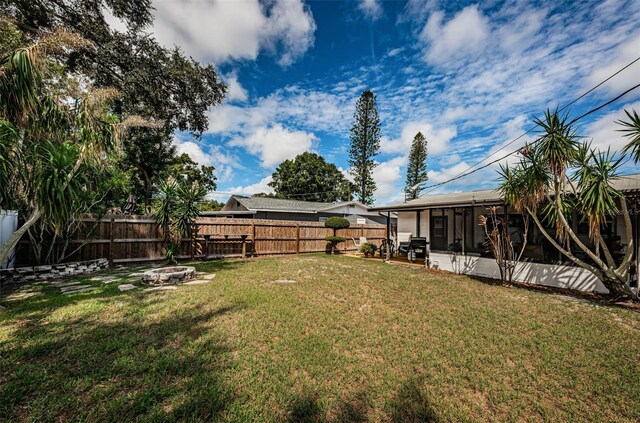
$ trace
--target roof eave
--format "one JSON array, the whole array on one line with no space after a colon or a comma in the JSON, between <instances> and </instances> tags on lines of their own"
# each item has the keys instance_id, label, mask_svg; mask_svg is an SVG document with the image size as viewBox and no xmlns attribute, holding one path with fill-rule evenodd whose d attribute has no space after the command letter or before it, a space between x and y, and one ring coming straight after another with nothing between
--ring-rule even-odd
<instances>
[{"instance_id":1,"label":"roof eave","mask_svg":"<svg viewBox=\"0 0 640 423\"><path fill-rule=\"evenodd\" d=\"M465 201L430 203L432 204L404 204L369 208L368 211L376 211L380 212L389 211L414 211L437 208L444 208L459 207L483 205L500 205L505 203L499 199L488 199L486 200L475 200Z\"/></svg>"}]
</instances>

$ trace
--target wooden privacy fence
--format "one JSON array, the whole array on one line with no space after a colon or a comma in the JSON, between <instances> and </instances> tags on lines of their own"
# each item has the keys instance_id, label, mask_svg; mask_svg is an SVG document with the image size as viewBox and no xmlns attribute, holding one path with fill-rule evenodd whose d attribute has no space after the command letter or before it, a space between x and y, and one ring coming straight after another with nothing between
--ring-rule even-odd
<instances>
[{"instance_id":1,"label":"wooden privacy fence","mask_svg":"<svg viewBox=\"0 0 640 423\"><path fill-rule=\"evenodd\" d=\"M240 257L245 254L254 256L326 252L329 247L325 238L334 234L332 229L324 227L324 223L316 222L217 218L199 218L195 226L191 238L182 238L178 258L187 259L197 259L223 257ZM68 248L71 253L65 261L81 261L106 258L113 264L117 264L161 260L165 258L165 248L163 232L150 216L114 216L101 219L84 218L82 228L78 230ZM377 224L366 224L337 230L335 235L347 238L346 242L338 244L337 249L341 251L355 251L355 246L351 238L366 237L368 241L379 246L386 237L386 226ZM33 261L24 256L28 241L23 241L23 256L20 262Z\"/></svg>"}]
</instances>

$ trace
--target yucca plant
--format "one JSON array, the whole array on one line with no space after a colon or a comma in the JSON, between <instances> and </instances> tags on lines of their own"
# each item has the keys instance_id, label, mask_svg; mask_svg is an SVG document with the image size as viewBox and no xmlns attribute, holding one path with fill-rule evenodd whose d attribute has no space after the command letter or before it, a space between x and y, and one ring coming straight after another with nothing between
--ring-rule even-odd
<instances>
[{"instance_id":1,"label":"yucca plant","mask_svg":"<svg viewBox=\"0 0 640 423\"><path fill-rule=\"evenodd\" d=\"M568 116L547 110L543 119L536 119L540 135L536 141L521 150L520 161L514 166L503 166L500 171L501 191L505 203L530 216L544 237L558 250L573 263L588 270L601 280L614 298L626 297L637 299L627 282L634 249L631 222L625 196L611 184L619 176L619 169L626 157L626 152L638 152L635 146L640 138L640 121L634 122L638 114L626 112L633 122L621 122L625 127L626 135L632 140L621 154L615 154L608 150L603 152L593 149L590 144L577 141L579 137L568 120ZM616 263L600 232L608 216L622 213L627 241L627 251L620 263ZM573 230L569 222L573 213L583 216L589 227L590 246L582 241ZM588 261L574 255L576 248L588 257ZM539 216L554 229L553 233L542 222Z\"/></svg>"},{"instance_id":2,"label":"yucca plant","mask_svg":"<svg viewBox=\"0 0 640 423\"><path fill-rule=\"evenodd\" d=\"M630 111L624 110L629 120L628 121L620 120L616 122L624 127L618 131L623 132L625 137L629 138L629 143L624 147L623 151L626 155L628 152L636 165L640 160L640 117L635 110Z\"/></svg>"},{"instance_id":3,"label":"yucca plant","mask_svg":"<svg viewBox=\"0 0 640 423\"><path fill-rule=\"evenodd\" d=\"M207 193L206 189L197 183L189 183L185 180L171 177L159 184L153 210L153 215L158 226L163 229L166 245L166 257L169 262L174 262L179 248L181 238L191 235L191 231L196 220L201 215L197 204L202 201Z\"/></svg>"},{"instance_id":4,"label":"yucca plant","mask_svg":"<svg viewBox=\"0 0 640 423\"><path fill-rule=\"evenodd\" d=\"M0 204L2 208L18 210L25 218L23 225L0 247L0 262L4 262L19 240L38 222L45 223L56 232L83 208L78 206L81 196L79 190L84 189L83 174L90 164L100 165L106 154L117 146L118 130L117 118L110 113L109 103L113 96L110 90L86 88L81 91L60 92L60 77L50 70L55 67L49 53L66 53L83 44L81 39L65 31L58 31L40 39L37 43L25 48L18 48L0 60Z\"/></svg>"}]
</instances>

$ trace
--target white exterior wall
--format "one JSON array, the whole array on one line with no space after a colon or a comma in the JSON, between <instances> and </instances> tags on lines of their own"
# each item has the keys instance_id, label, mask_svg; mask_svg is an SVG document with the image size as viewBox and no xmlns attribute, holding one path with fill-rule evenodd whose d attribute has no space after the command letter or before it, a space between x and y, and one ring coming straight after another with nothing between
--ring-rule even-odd
<instances>
[{"instance_id":1,"label":"white exterior wall","mask_svg":"<svg viewBox=\"0 0 640 423\"><path fill-rule=\"evenodd\" d=\"M425 211L420 211L420 234L418 234L416 230L417 228L416 222L417 212L413 211L407 212L398 212L398 227L397 231L405 233L409 232L415 237L428 237L429 231L429 210Z\"/></svg>"},{"instance_id":2,"label":"white exterior wall","mask_svg":"<svg viewBox=\"0 0 640 423\"><path fill-rule=\"evenodd\" d=\"M0 245L3 245L9 238L17 229L18 219L18 213L15 211L8 211L0 210ZM11 250L10 255L10 261L7 263L0 263L0 268L8 268L13 267L13 250Z\"/></svg>"},{"instance_id":3,"label":"white exterior wall","mask_svg":"<svg viewBox=\"0 0 640 423\"><path fill-rule=\"evenodd\" d=\"M415 234L416 224L416 212L398 212L398 219L397 232L410 233Z\"/></svg>"},{"instance_id":4,"label":"white exterior wall","mask_svg":"<svg viewBox=\"0 0 640 423\"><path fill-rule=\"evenodd\" d=\"M584 291L594 291L604 293L609 292L600 281L591 273L579 267L546 264L526 262L519 262L516 266L513 277L514 281ZM430 253L432 267L457 273L500 279L499 269L495 259L483 257L456 255L445 253Z\"/></svg>"},{"instance_id":5,"label":"white exterior wall","mask_svg":"<svg viewBox=\"0 0 640 423\"><path fill-rule=\"evenodd\" d=\"M518 263L514 272L514 281L569 289L607 293L608 291L600 281L592 274L586 270L579 267L526 262ZM430 252L432 267L457 273L499 279L499 269L495 259L468 255L457 254L454 259L453 254L440 252L438 253ZM409 232L416 235L416 211L398 213L398 232ZM429 237L429 209L421 212L421 236ZM445 210L449 220L449 239L453 239L453 215L451 210ZM475 239L476 243L482 240L484 234L480 225L474 225ZM482 208L476 208L475 216L476 220L483 212Z\"/></svg>"}]
</instances>

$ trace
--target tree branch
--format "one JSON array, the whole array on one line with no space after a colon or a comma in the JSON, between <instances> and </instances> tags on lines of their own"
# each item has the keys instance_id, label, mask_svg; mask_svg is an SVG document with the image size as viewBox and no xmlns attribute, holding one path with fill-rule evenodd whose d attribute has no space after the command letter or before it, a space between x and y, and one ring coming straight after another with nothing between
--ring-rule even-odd
<instances>
[{"instance_id":1,"label":"tree branch","mask_svg":"<svg viewBox=\"0 0 640 423\"><path fill-rule=\"evenodd\" d=\"M527 207L526 209L536 224L536 225L543 235L553 246L570 260L577 265L590 271L599 278L601 279L603 273L598 269L586 263L574 256L568 251L561 246L559 244L554 238L550 236L539 220L537 216L531 209Z\"/></svg>"}]
</instances>

